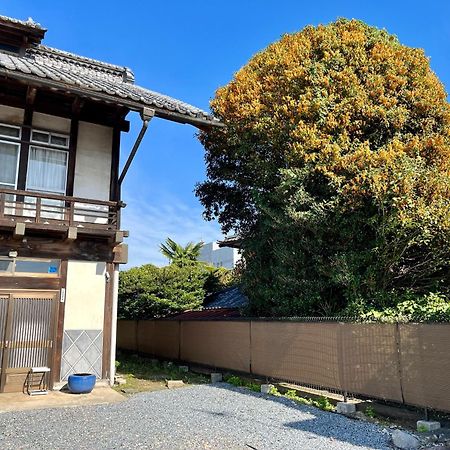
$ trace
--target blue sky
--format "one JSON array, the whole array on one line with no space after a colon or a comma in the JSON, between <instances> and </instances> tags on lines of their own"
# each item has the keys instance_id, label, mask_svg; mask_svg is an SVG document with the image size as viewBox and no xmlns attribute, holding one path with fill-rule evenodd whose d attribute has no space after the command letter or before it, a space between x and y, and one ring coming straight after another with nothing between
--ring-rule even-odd
<instances>
[{"instance_id":1,"label":"blue sky","mask_svg":"<svg viewBox=\"0 0 450 450\"><path fill-rule=\"evenodd\" d=\"M339 17L357 18L396 34L404 45L424 48L433 69L449 90L450 82L450 28L447 21L450 16L450 2L446 0L416 1L349 1L343 0L289 1L277 0L178 1L156 2L106 0L66 2L43 0L3 0L0 5L0 14L26 19L30 16L48 29L45 41L47 45L116 64L128 66L134 71L137 84L180 99L207 110L216 89L230 80L235 72L254 54L285 33L298 31L308 24L328 23ZM221 235L219 225L202 220L202 208L193 193L195 183L204 179L203 149L196 139L194 127L153 119L124 185L123 196L128 206L124 211L123 228L130 230L130 266L148 262L164 264L164 258L158 253L158 244L168 236L180 242L218 239ZM125 159L140 128L139 118L130 114L131 132L122 139L122 154Z\"/></svg>"}]
</instances>

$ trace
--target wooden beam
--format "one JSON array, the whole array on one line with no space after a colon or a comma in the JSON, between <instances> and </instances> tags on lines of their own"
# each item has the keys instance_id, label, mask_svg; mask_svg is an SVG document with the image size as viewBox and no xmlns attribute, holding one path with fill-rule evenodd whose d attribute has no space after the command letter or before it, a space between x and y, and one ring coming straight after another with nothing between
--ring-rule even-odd
<instances>
[{"instance_id":1,"label":"wooden beam","mask_svg":"<svg viewBox=\"0 0 450 450\"><path fill-rule=\"evenodd\" d=\"M124 233L121 231L117 231L116 233L115 231L114 242L115 244L119 244L123 242L124 238Z\"/></svg>"},{"instance_id":2,"label":"wooden beam","mask_svg":"<svg viewBox=\"0 0 450 450\"><path fill-rule=\"evenodd\" d=\"M25 237L26 224L24 223L19 222L15 224L15 227L13 233L13 238L16 239L23 239L24 235Z\"/></svg>"},{"instance_id":3,"label":"wooden beam","mask_svg":"<svg viewBox=\"0 0 450 450\"><path fill-rule=\"evenodd\" d=\"M106 272L109 276L108 281L106 284L105 293L104 314L103 335L102 367L102 379L109 379L111 375L110 372L111 344L112 319L114 288L114 264L107 263L106 268Z\"/></svg>"},{"instance_id":4,"label":"wooden beam","mask_svg":"<svg viewBox=\"0 0 450 450\"><path fill-rule=\"evenodd\" d=\"M68 228L65 239L69 241L73 241L77 239L78 233L78 229L75 227L68 227Z\"/></svg>"},{"instance_id":5,"label":"wooden beam","mask_svg":"<svg viewBox=\"0 0 450 450\"><path fill-rule=\"evenodd\" d=\"M107 240L99 241L91 238L81 239L80 235L76 240L70 241L63 240L60 236L53 237L45 236L46 237L31 236L27 231L27 235L24 239L18 240L13 239L12 234L0 234L0 255L7 255L12 251L17 251L19 257L49 258L91 261L104 262L112 262L114 258L113 247Z\"/></svg>"},{"instance_id":6,"label":"wooden beam","mask_svg":"<svg viewBox=\"0 0 450 450\"><path fill-rule=\"evenodd\" d=\"M77 97L74 98L72 105L72 111L73 115L78 117L85 103L85 100L77 96Z\"/></svg>"},{"instance_id":7,"label":"wooden beam","mask_svg":"<svg viewBox=\"0 0 450 450\"><path fill-rule=\"evenodd\" d=\"M61 370L62 351L63 333L64 327L65 305L66 301L62 302L58 301L57 322L56 326L55 347L53 354L52 381L52 385L56 382L60 382ZM67 277L68 261L64 259L61 263L60 274L60 289L66 289L67 283Z\"/></svg>"},{"instance_id":8,"label":"wooden beam","mask_svg":"<svg viewBox=\"0 0 450 450\"><path fill-rule=\"evenodd\" d=\"M114 247L113 252L114 257L113 262L117 264L124 264L128 263L128 245L123 243L120 244Z\"/></svg>"},{"instance_id":9,"label":"wooden beam","mask_svg":"<svg viewBox=\"0 0 450 450\"><path fill-rule=\"evenodd\" d=\"M37 92L37 88L30 86L28 86L26 97L26 104L30 106L33 106L35 102Z\"/></svg>"}]
</instances>

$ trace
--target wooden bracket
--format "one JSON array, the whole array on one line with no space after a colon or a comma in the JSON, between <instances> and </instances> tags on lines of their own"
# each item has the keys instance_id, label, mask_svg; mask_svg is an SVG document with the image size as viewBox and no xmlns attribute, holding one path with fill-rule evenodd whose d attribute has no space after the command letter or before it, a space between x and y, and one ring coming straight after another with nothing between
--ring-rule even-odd
<instances>
[{"instance_id":1,"label":"wooden bracket","mask_svg":"<svg viewBox=\"0 0 450 450\"><path fill-rule=\"evenodd\" d=\"M77 239L77 235L78 231L76 227L69 227L67 231L65 239L69 241L73 241Z\"/></svg>"},{"instance_id":2,"label":"wooden bracket","mask_svg":"<svg viewBox=\"0 0 450 450\"><path fill-rule=\"evenodd\" d=\"M120 244L114 247L113 251L113 255L114 259L113 258L113 263L120 264L124 264L128 263L128 245L123 243Z\"/></svg>"},{"instance_id":3,"label":"wooden bracket","mask_svg":"<svg viewBox=\"0 0 450 450\"><path fill-rule=\"evenodd\" d=\"M15 227L13 233L13 238L16 239L21 239L25 236L26 224L24 223L19 222L15 224Z\"/></svg>"}]
</instances>

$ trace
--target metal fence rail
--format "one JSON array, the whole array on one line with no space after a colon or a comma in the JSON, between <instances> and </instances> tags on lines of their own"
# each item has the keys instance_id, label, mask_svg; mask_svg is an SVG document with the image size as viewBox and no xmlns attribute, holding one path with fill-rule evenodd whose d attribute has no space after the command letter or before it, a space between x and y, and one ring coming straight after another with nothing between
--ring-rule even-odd
<instances>
[{"instance_id":1,"label":"metal fence rail","mask_svg":"<svg viewBox=\"0 0 450 450\"><path fill-rule=\"evenodd\" d=\"M450 351L450 324L379 324L349 323L332 321L228 320L200 321L152 320L134 321L120 320L118 324L118 348L139 352L159 357L206 365L212 367L233 370L261 376L350 393L445 411L450 411Z\"/></svg>"}]
</instances>

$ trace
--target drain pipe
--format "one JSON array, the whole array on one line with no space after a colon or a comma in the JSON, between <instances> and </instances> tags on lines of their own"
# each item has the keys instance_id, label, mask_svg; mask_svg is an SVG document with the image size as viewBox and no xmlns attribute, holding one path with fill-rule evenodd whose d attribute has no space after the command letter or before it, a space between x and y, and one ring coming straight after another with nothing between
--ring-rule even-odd
<instances>
[{"instance_id":1,"label":"drain pipe","mask_svg":"<svg viewBox=\"0 0 450 450\"><path fill-rule=\"evenodd\" d=\"M112 287L113 291L112 306L111 347L109 375L109 382L112 387L114 383L116 366L115 368L117 332L117 316L118 296L119 274L119 265L114 263L114 270L112 280L113 285ZM121 186L124 179L135 156L151 120L155 114L155 110L148 108L143 108L140 114L143 122L142 127L119 178L118 181L118 191L119 189L118 198L120 199Z\"/></svg>"},{"instance_id":2,"label":"drain pipe","mask_svg":"<svg viewBox=\"0 0 450 450\"><path fill-rule=\"evenodd\" d=\"M135 156L143 138L147 130L149 124L151 120L155 114L155 110L148 108L143 108L140 114L143 122L142 127L137 138L128 158L123 169L118 181L119 187L119 191L120 193L121 186L124 179Z\"/></svg>"}]
</instances>

